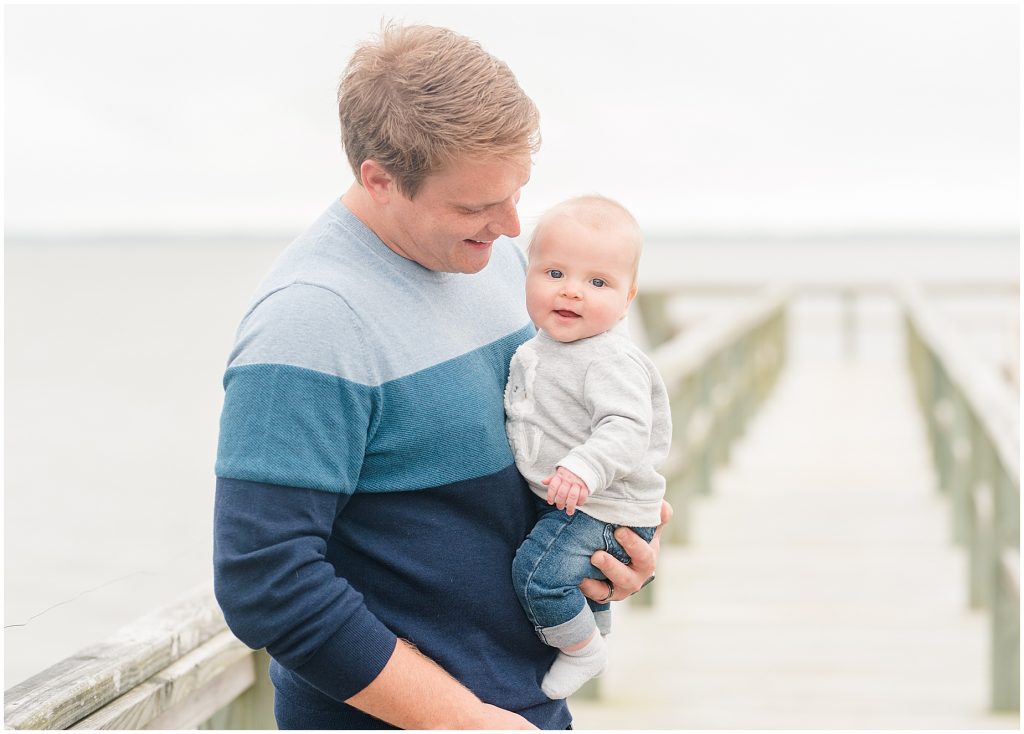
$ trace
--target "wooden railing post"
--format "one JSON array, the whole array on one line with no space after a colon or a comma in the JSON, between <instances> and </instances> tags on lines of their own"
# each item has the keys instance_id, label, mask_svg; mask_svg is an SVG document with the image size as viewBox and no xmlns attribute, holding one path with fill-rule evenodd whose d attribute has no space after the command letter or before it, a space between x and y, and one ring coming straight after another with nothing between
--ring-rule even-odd
<instances>
[{"instance_id":1,"label":"wooden railing post","mask_svg":"<svg viewBox=\"0 0 1024 734\"><path fill-rule=\"evenodd\" d=\"M730 450L775 383L785 354L785 310L788 299L788 290L775 288L748 300L733 313L696 323L692 328L653 348L652 357L662 373L669 390L673 417L673 449L663 470L667 483L666 495L676 511L673 521L667 528L665 539L671 542L687 542L689 535L689 508L696 496L710 493L712 477L716 468L728 460ZM654 309L666 307L667 299L651 295L645 306L645 322ZM664 325L663 333L672 331L671 326Z\"/></svg>"},{"instance_id":2,"label":"wooden railing post","mask_svg":"<svg viewBox=\"0 0 1024 734\"><path fill-rule=\"evenodd\" d=\"M992 704L995 710L1020 711L1020 565L1019 534L1020 504L1019 478L1012 478L1011 471L1004 467L994 485L995 515L994 570L992 588L992 675L993 679Z\"/></svg>"},{"instance_id":3,"label":"wooden railing post","mask_svg":"<svg viewBox=\"0 0 1024 734\"><path fill-rule=\"evenodd\" d=\"M940 488L951 498L953 539L964 545L969 558L969 605L990 608L991 703L994 710L1019 711L1019 560L1020 477L1019 472L1019 403L984 367L973 362L959 343L950 339L940 320L928 309L919 292L905 287L901 293L906 316L908 358L927 426Z\"/></svg>"}]
</instances>

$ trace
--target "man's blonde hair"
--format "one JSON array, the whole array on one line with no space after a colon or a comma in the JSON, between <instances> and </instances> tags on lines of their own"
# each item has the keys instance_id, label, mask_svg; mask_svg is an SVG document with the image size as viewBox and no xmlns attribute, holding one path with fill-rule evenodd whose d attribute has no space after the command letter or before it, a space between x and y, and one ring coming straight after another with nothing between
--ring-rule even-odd
<instances>
[{"instance_id":1,"label":"man's blonde hair","mask_svg":"<svg viewBox=\"0 0 1024 734\"><path fill-rule=\"evenodd\" d=\"M358 47L344 72L337 90L343 147L359 183L362 161L374 159L394 178L401 193L413 199L424 179L458 158L502 158L536 153L540 146L539 113L506 64L487 53L478 43L444 28L387 23L376 38Z\"/></svg>"},{"instance_id":2,"label":"man's blonde hair","mask_svg":"<svg viewBox=\"0 0 1024 734\"><path fill-rule=\"evenodd\" d=\"M635 247L635 257L633 263L633 281L636 285L643 240L642 230L636 219L622 204L608 197L592 194L572 198L555 205L543 213L535 226L528 247L532 248L544 226L553 219L562 216L570 217L576 221L592 229L600 229L618 227L625 233L625 243Z\"/></svg>"}]
</instances>

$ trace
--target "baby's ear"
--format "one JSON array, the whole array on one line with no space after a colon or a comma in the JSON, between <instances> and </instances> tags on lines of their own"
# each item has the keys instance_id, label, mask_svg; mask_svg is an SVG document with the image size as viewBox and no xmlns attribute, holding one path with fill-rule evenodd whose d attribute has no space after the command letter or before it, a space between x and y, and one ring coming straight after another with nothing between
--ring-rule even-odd
<instances>
[{"instance_id":1,"label":"baby's ear","mask_svg":"<svg viewBox=\"0 0 1024 734\"><path fill-rule=\"evenodd\" d=\"M638 289L637 284L634 284L627 295L627 300L625 304L624 308L619 320L625 319L628 312L629 306L637 294Z\"/></svg>"}]
</instances>

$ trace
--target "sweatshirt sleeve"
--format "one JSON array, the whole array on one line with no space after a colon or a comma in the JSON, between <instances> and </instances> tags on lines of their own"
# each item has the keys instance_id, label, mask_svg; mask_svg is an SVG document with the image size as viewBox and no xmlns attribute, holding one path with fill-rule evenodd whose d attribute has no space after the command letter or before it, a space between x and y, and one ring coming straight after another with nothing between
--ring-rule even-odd
<instances>
[{"instance_id":1,"label":"sweatshirt sleeve","mask_svg":"<svg viewBox=\"0 0 1024 734\"><path fill-rule=\"evenodd\" d=\"M340 702L360 691L377 676L392 655L397 638L367 608L361 596L325 557L332 528L355 490L378 409L378 393L364 374L368 361L347 305L336 294L317 287L294 285L275 292L255 306L242 323L227 372L216 469L217 481L214 518L214 590L231 631L253 649L264 647L281 664Z\"/></svg>"},{"instance_id":2,"label":"sweatshirt sleeve","mask_svg":"<svg viewBox=\"0 0 1024 734\"><path fill-rule=\"evenodd\" d=\"M217 478L214 517L214 583L216 596L230 629L242 642L255 649L264 647L279 662L337 701L345 701L373 681L391 658L397 637L365 607L362 595L344 579L336 576L334 567L324 557L334 520L349 496L307 489Z\"/></svg>"},{"instance_id":3,"label":"sweatshirt sleeve","mask_svg":"<svg viewBox=\"0 0 1024 734\"><path fill-rule=\"evenodd\" d=\"M584 384L584 403L591 416L591 434L583 444L573 449L559 464L583 479L592 494L599 493L610 485L614 480L628 475L643 462L650 440L652 428L651 377L643 363L626 354L597 361L588 368Z\"/></svg>"}]
</instances>

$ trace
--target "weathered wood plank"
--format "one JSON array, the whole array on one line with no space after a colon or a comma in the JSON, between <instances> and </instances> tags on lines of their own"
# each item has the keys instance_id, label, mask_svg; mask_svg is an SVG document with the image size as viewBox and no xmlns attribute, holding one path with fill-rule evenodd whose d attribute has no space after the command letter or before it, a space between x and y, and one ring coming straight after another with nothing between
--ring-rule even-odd
<instances>
[{"instance_id":1,"label":"weathered wood plank","mask_svg":"<svg viewBox=\"0 0 1024 734\"><path fill-rule=\"evenodd\" d=\"M146 724L145 730L171 730L194 729L211 717L228 703L235 700L254 684L253 660L251 654L233 665L178 704Z\"/></svg>"},{"instance_id":2,"label":"weathered wood plank","mask_svg":"<svg viewBox=\"0 0 1024 734\"><path fill-rule=\"evenodd\" d=\"M153 720L164 715L197 695L227 671L245 662L250 669L249 686L255 680L251 670L253 651L240 642L228 631L224 631L116 700L75 724L71 729L132 729L147 728ZM233 697L220 700L218 708L229 704Z\"/></svg>"},{"instance_id":3,"label":"weathered wood plank","mask_svg":"<svg viewBox=\"0 0 1024 734\"><path fill-rule=\"evenodd\" d=\"M69 727L146 680L227 628L213 595L212 588L207 584L179 602L150 614L123 628L106 640L90 647L5 691L5 727L17 729L61 729Z\"/></svg>"},{"instance_id":4,"label":"weathered wood plank","mask_svg":"<svg viewBox=\"0 0 1024 734\"><path fill-rule=\"evenodd\" d=\"M274 712L274 688L269 676L270 657L265 649L253 652L253 667L256 680L254 684L228 705L208 720L202 723L199 728L205 730L273 730L277 728Z\"/></svg>"}]
</instances>

